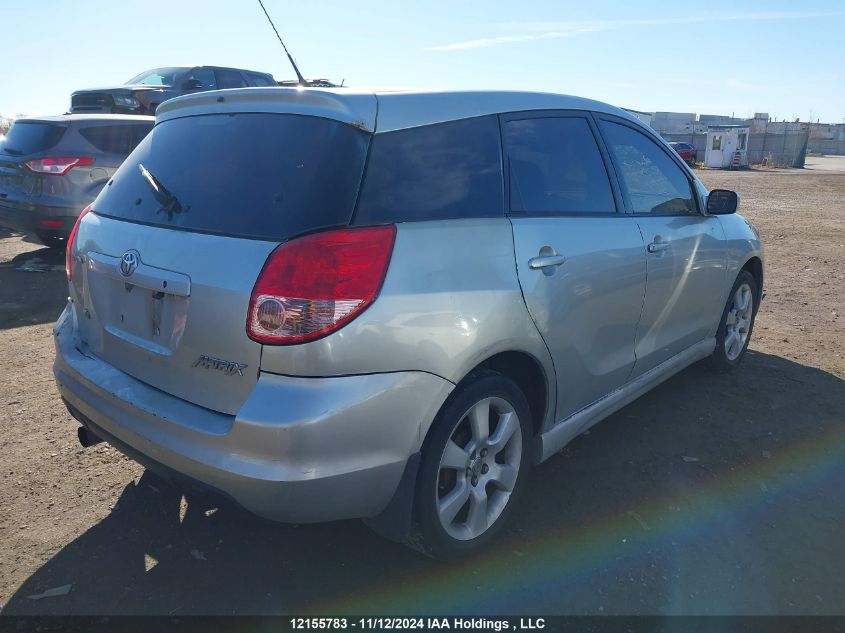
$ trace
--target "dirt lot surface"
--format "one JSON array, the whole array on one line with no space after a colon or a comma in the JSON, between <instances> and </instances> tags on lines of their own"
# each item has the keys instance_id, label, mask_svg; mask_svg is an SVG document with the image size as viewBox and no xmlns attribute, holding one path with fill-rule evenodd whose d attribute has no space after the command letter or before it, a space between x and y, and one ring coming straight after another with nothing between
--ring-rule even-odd
<instances>
[{"instance_id":1,"label":"dirt lot surface","mask_svg":"<svg viewBox=\"0 0 845 633\"><path fill-rule=\"evenodd\" d=\"M562 454L532 471L531 491L513 526L489 552L456 564L439 564L377 537L358 521L309 526L274 525L232 508L213 509L200 499L187 499L106 445L83 450L76 443L74 422L60 404L51 374L51 326L63 306L66 291L61 258L18 237L0 234L0 558L0 603L3 614L260 614L288 612L358 613L589 614L845 614L845 305L845 173L825 172L816 165L814 171L701 172L706 185L739 190L743 213L759 227L767 247L766 295L744 366L733 375L713 375L701 364L693 366L575 440ZM18 271L25 262L49 269L47 273ZM31 599L52 587L66 595Z\"/></svg>"}]
</instances>

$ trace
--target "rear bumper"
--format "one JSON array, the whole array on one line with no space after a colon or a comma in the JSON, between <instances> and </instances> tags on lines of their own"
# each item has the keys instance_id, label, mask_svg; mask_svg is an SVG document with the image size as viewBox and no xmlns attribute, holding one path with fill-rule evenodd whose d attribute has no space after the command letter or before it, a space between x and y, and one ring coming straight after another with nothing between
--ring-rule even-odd
<instances>
[{"instance_id":1,"label":"rear bumper","mask_svg":"<svg viewBox=\"0 0 845 633\"><path fill-rule=\"evenodd\" d=\"M68 237L81 210L69 207L41 205L25 202L0 200L0 226L22 232L30 232L61 237Z\"/></svg>"},{"instance_id":2,"label":"rear bumper","mask_svg":"<svg viewBox=\"0 0 845 633\"><path fill-rule=\"evenodd\" d=\"M409 457L419 450L424 432L453 386L450 382L424 372L402 372L329 378L306 378L261 374L257 385L236 416L220 414L166 394L131 377L94 356L79 351L72 310L66 308L55 328L56 356L54 371L59 391L76 416L89 424L91 429L143 464L161 467L220 492L253 513L275 521L308 522L376 516L385 509L397 489Z\"/></svg>"}]
</instances>

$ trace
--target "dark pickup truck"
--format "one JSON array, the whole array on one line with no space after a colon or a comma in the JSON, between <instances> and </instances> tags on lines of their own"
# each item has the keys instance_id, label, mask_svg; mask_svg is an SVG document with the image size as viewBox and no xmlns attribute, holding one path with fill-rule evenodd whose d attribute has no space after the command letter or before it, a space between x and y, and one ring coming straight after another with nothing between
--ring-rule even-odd
<instances>
[{"instance_id":1,"label":"dark pickup truck","mask_svg":"<svg viewBox=\"0 0 845 633\"><path fill-rule=\"evenodd\" d=\"M132 78L124 85L83 90L72 93L70 113L111 113L153 115L157 106L162 102L180 95L217 89L264 86L277 86L272 74L231 68L204 66L194 67L171 67L148 70Z\"/></svg>"}]
</instances>

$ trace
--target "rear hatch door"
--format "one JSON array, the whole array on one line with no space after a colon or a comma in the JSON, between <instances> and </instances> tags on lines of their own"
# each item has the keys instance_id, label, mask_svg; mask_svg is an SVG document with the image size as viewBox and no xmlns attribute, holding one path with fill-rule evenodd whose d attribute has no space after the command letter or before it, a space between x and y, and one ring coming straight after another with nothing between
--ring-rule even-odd
<instances>
[{"instance_id":1,"label":"rear hatch door","mask_svg":"<svg viewBox=\"0 0 845 633\"><path fill-rule=\"evenodd\" d=\"M257 381L261 346L246 335L246 322L251 290L269 254L281 242L303 233L349 223L361 175L369 136L357 128L330 119L289 114L233 113L174 118L159 123L122 165L79 227L72 284L81 342L88 351L147 384L204 407L232 415L237 412Z\"/></svg>"},{"instance_id":2,"label":"rear hatch door","mask_svg":"<svg viewBox=\"0 0 845 633\"><path fill-rule=\"evenodd\" d=\"M26 168L26 161L40 157L59 142L65 133L68 126L67 122L49 121L19 120L12 126L0 147L0 200L12 200L40 196L42 189L42 177Z\"/></svg>"}]
</instances>

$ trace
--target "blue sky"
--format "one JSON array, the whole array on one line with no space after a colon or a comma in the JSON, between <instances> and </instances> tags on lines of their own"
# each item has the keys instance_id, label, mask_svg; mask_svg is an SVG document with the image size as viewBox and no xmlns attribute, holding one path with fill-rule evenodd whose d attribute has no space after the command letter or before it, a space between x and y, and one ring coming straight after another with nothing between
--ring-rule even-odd
<instances>
[{"instance_id":1,"label":"blue sky","mask_svg":"<svg viewBox=\"0 0 845 633\"><path fill-rule=\"evenodd\" d=\"M677 3L650 1L567 2L554 0L510 2L472 0L386 1L366 2L264 0L305 76L323 76L355 86L461 89L498 88L544 90L585 96L636 109L747 115L762 110L779 119L812 118L840 124L845 118L845 2L770 1ZM293 76L256 0L126 0L71 2L4 0L1 16L4 61L0 75L0 114L52 114L66 111L71 90L123 82L143 70L158 66L204 64L228 65L272 72L279 79Z\"/></svg>"}]
</instances>

